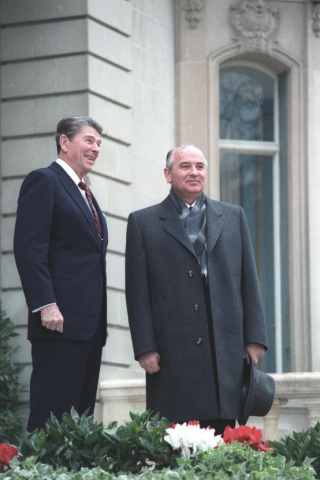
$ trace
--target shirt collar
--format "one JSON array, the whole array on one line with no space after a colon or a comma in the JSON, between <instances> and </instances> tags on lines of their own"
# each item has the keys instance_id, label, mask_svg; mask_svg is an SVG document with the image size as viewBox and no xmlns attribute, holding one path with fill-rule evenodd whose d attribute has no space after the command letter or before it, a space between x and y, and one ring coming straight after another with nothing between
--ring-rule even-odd
<instances>
[{"instance_id":1,"label":"shirt collar","mask_svg":"<svg viewBox=\"0 0 320 480\"><path fill-rule=\"evenodd\" d=\"M63 160L59 158L56 161L65 171L71 178L76 184L78 187L79 182L81 181L73 169Z\"/></svg>"},{"instance_id":2,"label":"shirt collar","mask_svg":"<svg viewBox=\"0 0 320 480\"><path fill-rule=\"evenodd\" d=\"M197 198L193 203L189 205L189 204L185 202L186 205L189 209L189 207L193 207L195 204L197 200Z\"/></svg>"}]
</instances>

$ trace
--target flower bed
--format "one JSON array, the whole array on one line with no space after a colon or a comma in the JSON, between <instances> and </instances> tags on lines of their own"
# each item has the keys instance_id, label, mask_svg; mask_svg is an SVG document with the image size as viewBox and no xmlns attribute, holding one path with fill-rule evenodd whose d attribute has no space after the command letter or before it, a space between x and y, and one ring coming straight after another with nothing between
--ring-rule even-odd
<instances>
[{"instance_id":1,"label":"flower bed","mask_svg":"<svg viewBox=\"0 0 320 480\"><path fill-rule=\"evenodd\" d=\"M284 479L311 480L315 478L315 471L306 455L300 465L280 454L266 442L262 442L262 432L254 427L226 428L223 439L219 436L215 436L213 428L201 429L198 421L172 425L165 419L160 419L157 415L152 417L148 411L140 414L131 413L131 421L118 427L115 422L107 426L95 423L92 418L85 415L80 416L74 411L69 415L64 415L61 424L53 417L47 423L45 429L27 435L22 440L18 450L7 444L0 445L0 464L3 471L0 475L0 480L16 480L20 479L37 480L82 480L140 479L152 480L179 479L183 480L200 479L222 480L231 478L235 480Z\"/></svg>"}]
</instances>

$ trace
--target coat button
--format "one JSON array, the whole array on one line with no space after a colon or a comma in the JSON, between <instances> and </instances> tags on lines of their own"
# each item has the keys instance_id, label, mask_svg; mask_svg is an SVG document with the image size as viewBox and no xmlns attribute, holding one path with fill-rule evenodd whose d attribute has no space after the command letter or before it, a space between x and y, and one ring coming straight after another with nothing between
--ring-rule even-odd
<instances>
[{"instance_id":1,"label":"coat button","mask_svg":"<svg viewBox=\"0 0 320 480\"><path fill-rule=\"evenodd\" d=\"M189 277L193 277L194 276L194 272L192 270L189 270L188 274L189 272Z\"/></svg>"},{"instance_id":2,"label":"coat button","mask_svg":"<svg viewBox=\"0 0 320 480\"><path fill-rule=\"evenodd\" d=\"M202 342L202 338L198 338L196 343L198 344L196 345L200 345Z\"/></svg>"},{"instance_id":3,"label":"coat button","mask_svg":"<svg viewBox=\"0 0 320 480\"><path fill-rule=\"evenodd\" d=\"M99 280L100 283L104 282L103 281L103 277L100 277Z\"/></svg>"},{"instance_id":4,"label":"coat button","mask_svg":"<svg viewBox=\"0 0 320 480\"><path fill-rule=\"evenodd\" d=\"M199 305L195 304L194 306L194 310L197 311L200 309Z\"/></svg>"}]
</instances>

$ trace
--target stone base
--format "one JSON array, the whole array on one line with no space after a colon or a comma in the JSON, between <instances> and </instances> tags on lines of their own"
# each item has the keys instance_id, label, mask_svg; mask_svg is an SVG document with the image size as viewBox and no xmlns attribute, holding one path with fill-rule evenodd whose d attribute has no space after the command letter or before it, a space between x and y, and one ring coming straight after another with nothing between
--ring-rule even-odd
<instances>
[{"instance_id":1,"label":"stone base","mask_svg":"<svg viewBox=\"0 0 320 480\"><path fill-rule=\"evenodd\" d=\"M102 414L102 422L106 425L114 421L122 422L130 419L129 412L132 411L141 413L146 410L146 394L145 379L124 379L122 380L105 380L100 383L100 398Z\"/></svg>"}]
</instances>

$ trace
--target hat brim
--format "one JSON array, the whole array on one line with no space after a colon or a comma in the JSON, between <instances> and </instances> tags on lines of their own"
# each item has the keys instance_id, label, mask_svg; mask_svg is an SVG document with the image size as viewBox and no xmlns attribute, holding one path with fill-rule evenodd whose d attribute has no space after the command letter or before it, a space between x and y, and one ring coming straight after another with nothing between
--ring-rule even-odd
<instances>
[{"instance_id":1,"label":"hat brim","mask_svg":"<svg viewBox=\"0 0 320 480\"><path fill-rule=\"evenodd\" d=\"M247 363L246 359L244 359L244 372L243 376L242 399L242 405L240 418L238 420L239 425L245 425L247 422L249 417L252 410L254 399L254 366L252 360L250 356L250 364Z\"/></svg>"},{"instance_id":2,"label":"hat brim","mask_svg":"<svg viewBox=\"0 0 320 480\"><path fill-rule=\"evenodd\" d=\"M275 382L272 376L259 370L254 368L252 359L250 357L250 362L248 365L244 359L244 370L242 394L242 404L241 415L237 422L241 425L245 425L247 423L249 416L263 416L267 415L271 408L274 400L275 392Z\"/></svg>"}]
</instances>

